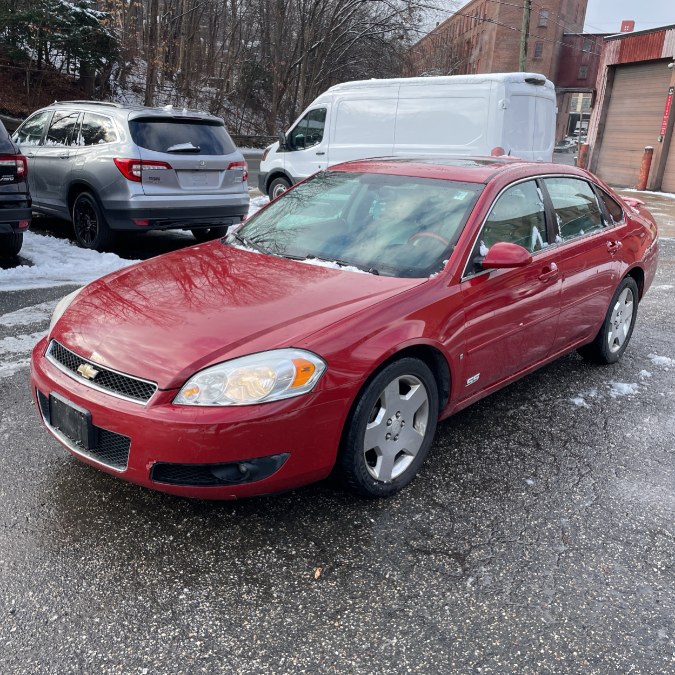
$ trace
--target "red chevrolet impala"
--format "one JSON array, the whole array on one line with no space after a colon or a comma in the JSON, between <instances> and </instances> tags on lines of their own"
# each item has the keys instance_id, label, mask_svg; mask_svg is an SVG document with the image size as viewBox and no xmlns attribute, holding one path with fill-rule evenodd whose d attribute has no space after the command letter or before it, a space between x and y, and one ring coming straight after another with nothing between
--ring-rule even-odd
<instances>
[{"instance_id":1,"label":"red chevrolet impala","mask_svg":"<svg viewBox=\"0 0 675 675\"><path fill-rule=\"evenodd\" d=\"M630 341L639 302L655 277L658 240L655 222L639 201L622 199L592 175L570 167L514 159L465 159L371 160L339 165L294 187L226 238L158 257L107 276L62 299L55 311L48 336L37 344L32 357L31 384L39 416L51 434L81 460L137 484L190 497L229 499L284 490L324 478L336 467L350 488L371 498L391 495L412 481L431 446L438 421L575 348L585 358L608 364L618 361Z\"/></svg>"}]
</instances>

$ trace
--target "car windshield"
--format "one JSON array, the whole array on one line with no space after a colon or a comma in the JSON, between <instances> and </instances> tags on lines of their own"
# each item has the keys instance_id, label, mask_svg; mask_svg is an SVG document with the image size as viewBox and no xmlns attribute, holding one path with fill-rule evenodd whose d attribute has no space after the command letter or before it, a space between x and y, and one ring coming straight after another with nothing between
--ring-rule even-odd
<instances>
[{"instance_id":1,"label":"car windshield","mask_svg":"<svg viewBox=\"0 0 675 675\"><path fill-rule=\"evenodd\" d=\"M323 261L388 276L420 278L439 272L451 252L483 186L446 180L368 173L336 172L328 171L318 175L288 192L253 217L235 233L227 238L226 243L294 259Z\"/></svg>"}]
</instances>

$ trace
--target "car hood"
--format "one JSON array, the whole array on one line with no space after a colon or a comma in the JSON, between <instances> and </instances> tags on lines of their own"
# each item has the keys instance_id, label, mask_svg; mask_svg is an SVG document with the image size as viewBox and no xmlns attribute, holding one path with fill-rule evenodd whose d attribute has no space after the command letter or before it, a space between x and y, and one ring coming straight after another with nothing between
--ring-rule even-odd
<instances>
[{"instance_id":1,"label":"car hood","mask_svg":"<svg viewBox=\"0 0 675 675\"><path fill-rule=\"evenodd\" d=\"M162 389L179 387L195 372L211 364L246 354L295 345L314 332L374 304L424 282L424 279L399 279L324 267L238 249L215 242L164 255L111 274L87 286L75 299L53 329L51 336L79 355L109 368L157 382Z\"/></svg>"}]
</instances>

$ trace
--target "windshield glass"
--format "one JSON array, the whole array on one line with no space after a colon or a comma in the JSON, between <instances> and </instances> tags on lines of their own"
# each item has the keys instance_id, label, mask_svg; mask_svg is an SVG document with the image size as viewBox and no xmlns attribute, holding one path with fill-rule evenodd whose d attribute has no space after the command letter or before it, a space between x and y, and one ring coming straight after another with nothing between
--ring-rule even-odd
<instances>
[{"instance_id":1,"label":"windshield glass","mask_svg":"<svg viewBox=\"0 0 675 675\"><path fill-rule=\"evenodd\" d=\"M315 259L358 268L372 273L399 277L422 278L439 271L450 254L483 186L478 184L393 175L343 172L324 172L296 187L250 219L245 225L227 239L227 243L244 246L277 255L298 259Z\"/></svg>"}]
</instances>

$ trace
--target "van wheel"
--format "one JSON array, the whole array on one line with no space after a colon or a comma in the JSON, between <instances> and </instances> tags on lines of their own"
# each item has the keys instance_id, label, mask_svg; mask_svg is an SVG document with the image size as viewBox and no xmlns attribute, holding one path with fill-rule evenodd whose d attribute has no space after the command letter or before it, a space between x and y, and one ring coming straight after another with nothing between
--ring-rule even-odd
<instances>
[{"instance_id":1,"label":"van wheel","mask_svg":"<svg viewBox=\"0 0 675 675\"><path fill-rule=\"evenodd\" d=\"M214 226L216 227L204 228L196 228L191 230L194 237L199 243L223 237L227 234L227 226Z\"/></svg>"},{"instance_id":2,"label":"van wheel","mask_svg":"<svg viewBox=\"0 0 675 675\"><path fill-rule=\"evenodd\" d=\"M439 408L438 390L434 376L426 364L414 358L403 358L384 368L362 392L348 421L338 462L339 467L349 488L365 497L387 497L399 491L413 480L424 460L432 443L436 428Z\"/></svg>"},{"instance_id":3,"label":"van wheel","mask_svg":"<svg viewBox=\"0 0 675 675\"><path fill-rule=\"evenodd\" d=\"M101 251L110 246L114 240L114 234L110 229L104 217L98 202L92 193L82 192L76 198L72 208L72 218L76 240L81 247Z\"/></svg>"},{"instance_id":4,"label":"van wheel","mask_svg":"<svg viewBox=\"0 0 675 675\"><path fill-rule=\"evenodd\" d=\"M268 189L268 194L271 199L275 199L290 188L291 184L289 180L284 177L276 177L271 183Z\"/></svg>"},{"instance_id":5,"label":"van wheel","mask_svg":"<svg viewBox=\"0 0 675 675\"><path fill-rule=\"evenodd\" d=\"M23 233L19 232L13 232L15 233L4 234L0 235L0 256L14 256L18 254L22 247L23 237Z\"/></svg>"}]
</instances>

